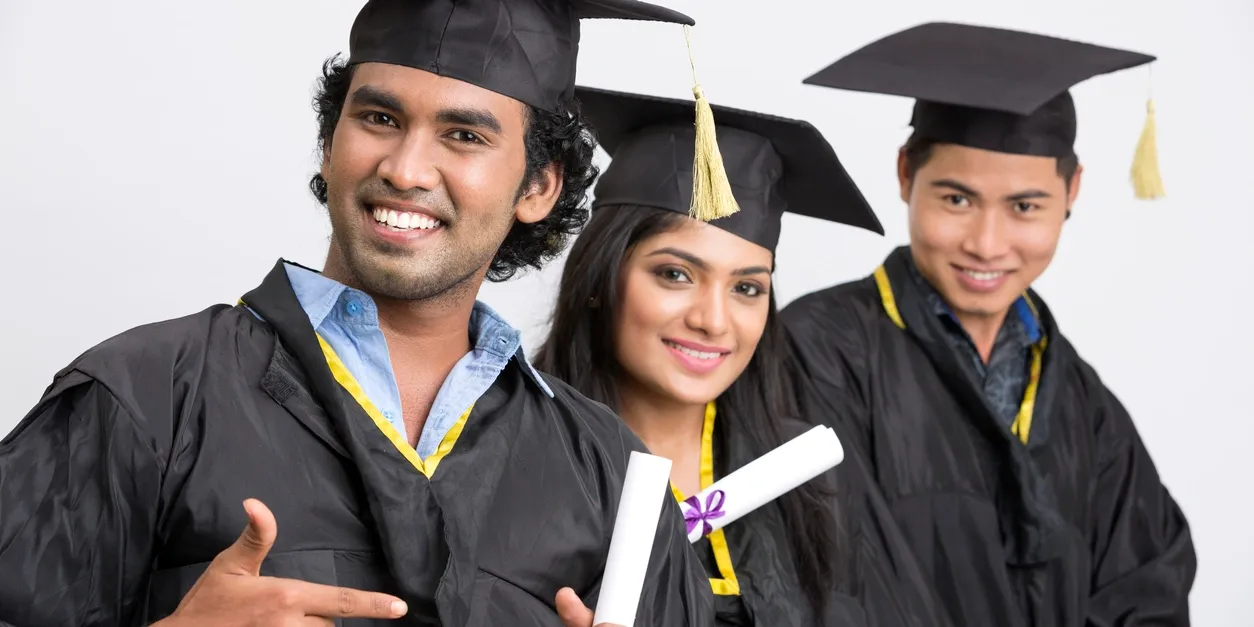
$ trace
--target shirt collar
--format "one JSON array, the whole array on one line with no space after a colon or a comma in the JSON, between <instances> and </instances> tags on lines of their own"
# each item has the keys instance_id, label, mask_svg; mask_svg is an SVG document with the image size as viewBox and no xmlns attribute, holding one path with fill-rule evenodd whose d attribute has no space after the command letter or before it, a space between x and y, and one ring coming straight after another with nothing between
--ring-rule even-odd
<instances>
[{"instance_id":1,"label":"shirt collar","mask_svg":"<svg viewBox=\"0 0 1254 627\"><path fill-rule=\"evenodd\" d=\"M373 310L373 301L366 295L329 278L314 270L289 262L285 262L284 268L293 291L302 308L306 313L313 328L317 331L336 308L344 294L351 291L355 300L369 301ZM377 323L377 314L373 320Z\"/></svg>"},{"instance_id":2,"label":"shirt collar","mask_svg":"<svg viewBox=\"0 0 1254 627\"><path fill-rule=\"evenodd\" d=\"M521 332L510 325L486 303L476 300L472 310L470 325L476 352L483 351L503 359L513 358L521 364L528 377L550 397L554 396L552 389L527 358L521 342Z\"/></svg>"},{"instance_id":3,"label":"shirt collar","mask_svg":"<svg viewBox=\"0 0 1254 627\"><path fill-rule=\"evenodd\" d=\"M293 291L315 330L319 329L328 319L338 324L378 325L377 308L372 298L364 292L344 285L312 269L285 261L285 269ZM474 345L471 351L477 354L485 353L502 360L517 359L530 379L551 397L555 394L527 358L522 346L521 333L505 321L501 316L485 303L476 300L470 317L469 336Z\"/></svg>"},{"instance_id":4,"label":"shirt collar","mask_svg":"<svg viewBox=\"0 0 1254 627\"><path fill-rule=\"evenodd\" d=\"M1040 323L1035 312L1028 301L1026 296L1022 295L1015 301L1013 308L1016 314L1016 318L1021 322L1025 336L1029 343L1034 343L1040 340L1042 334Z\"/></svg>"}]
</instances>

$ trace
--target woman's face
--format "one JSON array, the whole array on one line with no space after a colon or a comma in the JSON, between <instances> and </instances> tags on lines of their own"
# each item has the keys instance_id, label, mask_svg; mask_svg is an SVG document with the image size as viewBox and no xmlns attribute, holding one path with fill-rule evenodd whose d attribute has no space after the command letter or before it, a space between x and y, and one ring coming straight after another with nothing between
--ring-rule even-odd
<instances>
[{"instance_id":1,"label":"woman's face","mask_svg":"<svg viewBox=\"0 0 1254 627\"><path fill-rule=\"evenodd\" d=\"M630 380L630 385L683 403L705 404L723 393L745 369L764 331L770 305L772 253L765 248L697 220L686 219L679 228L641 241L629 252L621 272L621 302L616 321L615 338L617 358Z\"/></svg>"}]
</instances>

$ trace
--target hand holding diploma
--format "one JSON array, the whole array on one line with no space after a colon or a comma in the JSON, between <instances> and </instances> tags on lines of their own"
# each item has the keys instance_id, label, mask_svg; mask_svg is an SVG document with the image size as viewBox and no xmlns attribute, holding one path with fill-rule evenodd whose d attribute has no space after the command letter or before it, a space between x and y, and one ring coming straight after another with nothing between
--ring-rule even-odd
<instances>
[{"instance_id":1,"label":"hand holding diploma","mask_svg":"<svg viewBox=\"0 0 1254 627\"><path fill-rule=\"evenodd\" d=\"M567 627L615 626L620 627L633 627L663 505L668 497L671 460L640 452L631 452L616 517L595 614L586 608L573 591L568 588L560 590L555 600L559 615Z\"/></svg>"},{"instance_id":2,"label":"hand holding diploma","mask_svg":"<svg viewBox=\"0 0 1254 627\"><path fill-rule=\"evenodd\" d=\"M681 505L690 542L694 542L736 520L843 462L843 448L837 436L829 427L817 426L809 431L789 441L711 485L700 493L685 500Z\"/></svg>"},{"instance_id":3,"label":"hand holding diploma","mask_svg":"<svg viewBox=\"0 0 1254 627\"><path fill-rule=\"evenodd\" d=\"M560 589L555 599L556 610L565 627L593 627L594 613L585 606L573 589L567 587ZM625 627L609 623L602 623L594 627Z\"/></svg>"}]
</instances>

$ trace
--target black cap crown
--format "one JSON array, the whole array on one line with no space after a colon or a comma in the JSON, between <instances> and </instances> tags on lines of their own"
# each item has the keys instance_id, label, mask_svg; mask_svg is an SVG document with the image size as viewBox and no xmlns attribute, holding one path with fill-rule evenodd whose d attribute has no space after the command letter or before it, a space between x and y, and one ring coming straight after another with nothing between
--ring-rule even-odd
<instances>
[{"instance_id":1,"label":"black cap crown","mask_svg":"<svg viewBox=\"0 0 1254 627\"><path fill-rule=\"evenodd\" d=\"M350 63L376 62L412 67L473 84L510 97L545 111L555 111L563 100L569 99L574 88L581 19L624 19L666 22L691 26L695 23L690 17L663 7L634 0L371 0L360 10L350 33Z\"/></svg>"},{"instance_id":2,"label":"black cap crown","mask_svg":"<svg viewBox=\"0 0 1254 627\"><path fill-rule=\"evenodd\" d=\"M1057 157L1072 156L1076 132L1076 112L1068 89L1088 78L1152 62L1153 56L1026 32L954 23L928 23L882 38L846 56L804 80L805 84L857 91L904 96L917 99L912 122L917 133L936 141L1007 153Z\"/></svg>"},{"instance_id":3,"label":"black cap crown","mask_svg":"<svg viewBox=\"0 0 1254 627\"><path fill-rule=\"evenodd\" d=\"M784 211L846 224L884 234L880 222L824 137L808 122L754 112L711 105L717 124L717 141L739 211L708 223L775 252ZM648 206L689 215L693 183L694 130L692 122L693 102L605 90L579 87L575 90L583 111L612 160L595 185L593 210L609 206Z\"/></svg>"}]
</instances>

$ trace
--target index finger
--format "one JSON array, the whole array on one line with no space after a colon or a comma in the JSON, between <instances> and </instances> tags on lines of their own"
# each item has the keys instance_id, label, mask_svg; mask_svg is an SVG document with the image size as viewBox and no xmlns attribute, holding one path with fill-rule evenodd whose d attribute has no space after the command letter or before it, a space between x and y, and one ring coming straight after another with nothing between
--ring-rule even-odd
<instances>
[{"instance_id":1,"label":"index finger","mask_svg":"<svg viewBox=\"0 0 1254 627\"><path fill-rule=\"evenodd\" d=\"M394 619L405 615L407 611L407 604L399 598L390 595L347 588L297 581L293 581L298 587L299 609L307 615L331 618L363 618Z\"/></svg>"}]
</instances>

